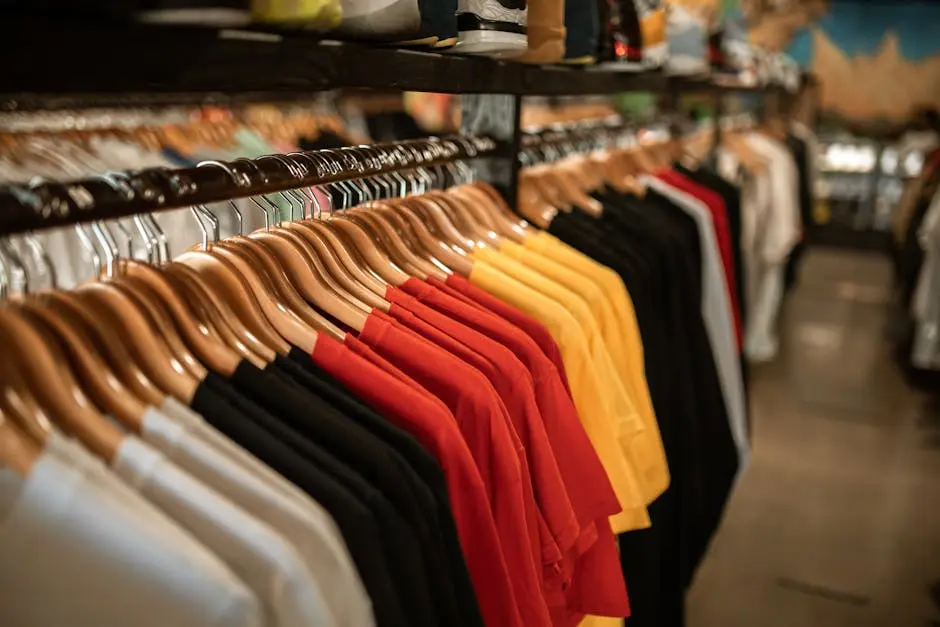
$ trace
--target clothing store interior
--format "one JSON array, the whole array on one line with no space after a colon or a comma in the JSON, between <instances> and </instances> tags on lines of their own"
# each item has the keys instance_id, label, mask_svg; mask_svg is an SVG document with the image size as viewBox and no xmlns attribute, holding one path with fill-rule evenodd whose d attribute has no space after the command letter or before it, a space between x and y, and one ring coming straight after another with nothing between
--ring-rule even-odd
<instances>
[{"instance_id":1,"label":"clothing store interior","mask_svg":"<svg viewBox=\"0 0 940 627\"><path fill-rule=\"evenodd\" d=\"M824 0L0 0L0 496L0 626L13 627L934 627L940 625L940 118L940 2Z\"/></svg>"}]
</instances>

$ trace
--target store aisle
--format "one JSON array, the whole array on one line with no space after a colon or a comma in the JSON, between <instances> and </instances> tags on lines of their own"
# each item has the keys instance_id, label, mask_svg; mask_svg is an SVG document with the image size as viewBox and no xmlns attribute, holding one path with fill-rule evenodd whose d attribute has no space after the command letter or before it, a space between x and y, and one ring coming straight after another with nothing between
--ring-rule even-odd
<instances>
[{"instance_id":1,"label":"store aisle","mask_svg":"<svg viewBox=\"0 0 940 627\"><path fill-rule=\"evenodd\" d=\"M789 295L782 323L781 354L775 363L755 369L752 384L753 450L750 467L736 490L721 529L689 595L688 627L896 627L940 625L940 598L932 602L931 587L940 583L940 411L920 393L908 388L890 357L884 331L890 294L890 265L887 258L874 254L814 249L807 257L800 285Z\"/></svg>"}]
</instances>

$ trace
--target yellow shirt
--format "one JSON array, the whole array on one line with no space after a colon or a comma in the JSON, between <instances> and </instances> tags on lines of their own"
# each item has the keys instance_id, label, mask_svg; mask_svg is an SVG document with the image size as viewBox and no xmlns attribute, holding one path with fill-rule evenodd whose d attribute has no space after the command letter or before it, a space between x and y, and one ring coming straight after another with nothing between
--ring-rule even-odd
<instances>
[{"instance_id":1,"label":"yellow shirt","mask_svg":"<svg viewBox=\"0 0 940 627\"><path fill-rule=\"evenodd\" d=\"M524 247L507 241L500 250L584 296L599 319L605 321L601 328L617 368L626 385L650 435L657 460L646 477L648 503L660 495L668 486L670 481L667 461L649 391L645 373L643 346L634 308L624 283L617 273L547 233L542 232L526 238ZM607 333L611 327L616 327L620 333ZM598 292L601 297L591 296Z\"/></svg>"},{"instance_id":2,"label":"yellow shirt","mask_svg":"<svg viewBox=\"0 0 940 627\"><path fill-rule=\"evenodd\" d=\"M481 259L561 304L572 314L581 326L587 340L600 387L618 425L630 425L631 432L621 432L620 442L625 456L631 461L639 473L637 477L641 487L645 503L649 504L661 491L658 486L665 457L659 442L658 427L652 441L645 430L631 426L642 421L614 363L588 304L578 295L560 284L495 249L481 249L473 252L474 260ZM648 475L657 478L657 486L648 485Z\"/></svg>"},{"instance_id":3,"label":"yellow shirt","mask_svg":"<svg viewBox=\"0 0 940 627\"><path fill-rule=\"evenodd\" d=\"M621 437L642 430L642 422L636 414L632 416L615 416L609 405L608 396L601 388L594 363L588 348L588 341L580 325L564 306L525 284L509 276L482 260L477 260L469 277L470 281L482 289L520 309L546 326L559 347L571 388L574 402L586 431L611 482L623 511L609 520L615 533L650 527L643 491L638 479L639 474L620 447Z\"/></svg>"}]
</instances>

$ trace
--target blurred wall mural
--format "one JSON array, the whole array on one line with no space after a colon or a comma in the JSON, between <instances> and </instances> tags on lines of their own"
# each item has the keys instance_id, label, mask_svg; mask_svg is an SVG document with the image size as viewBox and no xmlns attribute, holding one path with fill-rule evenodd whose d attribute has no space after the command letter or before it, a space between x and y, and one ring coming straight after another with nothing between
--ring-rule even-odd
<instances>
[{"instance_id":1,"label":"blurred wall mural","mask_svg":"<svg viewBox=\"0 0 940 627\"><path fill-rule=\"evenodd\" d=\"M915 109L927 106L940 107L940 3L867 0L716 0L712 3L728 26L744 28L751 42L773 49L785 51L821 79L823 108L828 116L855 123L888 124L904 121ZM701 0L677 0L702 4Z\"/></svg>"}]
</instances>

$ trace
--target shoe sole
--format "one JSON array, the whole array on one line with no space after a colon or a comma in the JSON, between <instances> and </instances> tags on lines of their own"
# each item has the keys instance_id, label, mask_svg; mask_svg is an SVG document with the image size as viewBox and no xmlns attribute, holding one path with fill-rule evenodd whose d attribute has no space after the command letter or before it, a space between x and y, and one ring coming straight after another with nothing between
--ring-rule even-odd
<instances>
[{"instance_id":1,"label":"shoe sole","mask_svg":"<svg viewBox=\"0 0 940 627\"><path fill-rule=\"evenodd\" d=\"M527 36L523 34L491 30L474 30L470 31L460 31L458 40L453 51L463 54L472 54L499 57L510 57L519 55L527 51Z\"/></svg>"}]
</instances>

